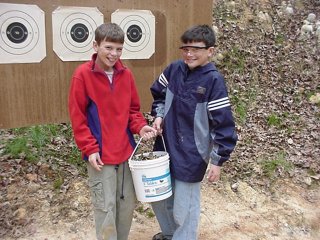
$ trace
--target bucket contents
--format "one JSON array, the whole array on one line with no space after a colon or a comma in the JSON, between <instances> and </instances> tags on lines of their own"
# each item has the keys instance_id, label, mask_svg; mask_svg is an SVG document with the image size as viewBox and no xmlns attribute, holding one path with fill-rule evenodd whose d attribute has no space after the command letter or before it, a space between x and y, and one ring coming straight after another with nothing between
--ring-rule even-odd
<instances>
[{"instance_id":1,"label":"bucket contents","mask_svg":"<svg viewBox=\"0 0 320 240\"><path fill-rule=\"evenodd\" d=\"M151 153L146 153L138 155L134 155L132 158L132 160L137 161L148 160L152 160L156 158L156 156L152 153L154 152L149 152Z\"/></svg>"}]
</instances>

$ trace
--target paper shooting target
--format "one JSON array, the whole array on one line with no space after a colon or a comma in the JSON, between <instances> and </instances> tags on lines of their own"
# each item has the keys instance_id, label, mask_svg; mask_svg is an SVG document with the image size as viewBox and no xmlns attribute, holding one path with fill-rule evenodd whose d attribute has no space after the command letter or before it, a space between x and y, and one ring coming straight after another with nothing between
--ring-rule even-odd
<instances>
[{"instance_id":1,"label":"paper shooting target","mask_svg":"<svg viewBox=\"0 0 320 240\"><path fill-rule=\"evenodd\" d=\"M46 56L45 39L45 22L44 13L37 5L16 4L0 3L0 64L17 63L28 63L39 62Z\"/></svg>"},{"instance_id":2,"label":"paper shooting target","mask_svg":"<svg viewBox=\"0 0 320 240\"><path fill-rule=\"evenodd\" d=\"M111 21L118 24L122 28L125 33L125 37L124 50L122 54L122 59L149 59L153 54L155 50L155 18L151 11L147 10L124 10L120 9L112 13L111 17Z\"/></svg>"},{"instance_id":3,"label":"paper shooting target","mask_svg":"<svg viewBox=\"0 0 320 240\"><path fill-rule=\"evenodd\" d=\"M91 56L94 52L93 48L94 34L96 28L103 23L103 15L97 8L77 7L63 7L59 6L52 14L53 40L53 49L60 59L64 61L82 61L91 59Z\"/></svg>"}]
</instances>

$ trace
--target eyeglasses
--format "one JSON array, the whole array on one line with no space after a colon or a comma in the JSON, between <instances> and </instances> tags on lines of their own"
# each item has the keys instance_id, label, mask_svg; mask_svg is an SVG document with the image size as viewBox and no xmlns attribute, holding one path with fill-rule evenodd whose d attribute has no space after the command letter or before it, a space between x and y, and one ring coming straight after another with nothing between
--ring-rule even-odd
<instances>
[{"instance_id":1,"label":"eyeglasses","mask_svg":"<svg viewBox=\"0 0 320 240\"><path fill-rule=\"evenodd\" d=\"M188 53L192 54L196 54L200 52L201 50L206 49L206 50L210 48L209 47L203 46L204 47L198 46L181 46L179 49L181 50L183 54L188 54Z\"/></svg>"}]
</instances>

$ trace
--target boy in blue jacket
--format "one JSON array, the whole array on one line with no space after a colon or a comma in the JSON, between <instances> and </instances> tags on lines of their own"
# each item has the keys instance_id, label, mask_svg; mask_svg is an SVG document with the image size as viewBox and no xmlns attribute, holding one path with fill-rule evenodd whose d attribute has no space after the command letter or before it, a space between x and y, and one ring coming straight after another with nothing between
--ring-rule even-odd
<instances>
[{"instance_id":1,"label":"boy in blue jacket","mask_svg":"<svg viewBox=\"0 0 320 240\"><path fill-rule=\"evenodd\" d=\"M207 177L210 182L214 182L220 179L220 169L223 163L228 160L236 144L237 137L229 99L223 76L218 71L215 66L210 60L214 54L215 35L211 27L207 25L196 25L185 31L181 37L181 44L182 59L172 63L165 69L151 86L151 90L154 100L152 106L152 114L155 118L153 126L158 132L163 134L167 150L170 157L170 166L173 189L173 195L165 200L151 203L162 232L155 235L152 240L172 239L177 240L196 240L200 213L200 183L203 179L208 165L210 163ZM162 147L159 140L154 147L159 151Z\"/></svg>"}]
</instances>

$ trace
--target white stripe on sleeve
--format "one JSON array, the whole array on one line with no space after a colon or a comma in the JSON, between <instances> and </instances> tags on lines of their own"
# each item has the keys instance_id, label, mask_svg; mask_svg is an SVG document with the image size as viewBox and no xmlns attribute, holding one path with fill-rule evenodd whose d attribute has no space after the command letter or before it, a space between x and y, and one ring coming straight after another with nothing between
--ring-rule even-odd
<instances>
[{"instance_id":1,"label":"white stripe on sleeve","mask_svg":"<svg viewBox=\"0 0 320 240\"><path fill-rule=\"evenodd\" d=\"M230 106L230 102L228 98L229 97L226 97L212 101L208 103L208 110L211 111L219 109Z\"/></svg>"},{"instance_id":2,"label":"white stripe on sleeve","mask_svg":"<svg viewBox=\"0 0 320 240\"><path fill-rule=\"evenodd\" d=\"M161 82L159 83L165 87L169 86L168 85L168 82L166 78L163 73L162 73L159 78L158 81Z\"/></svg>"}]
</instances>

